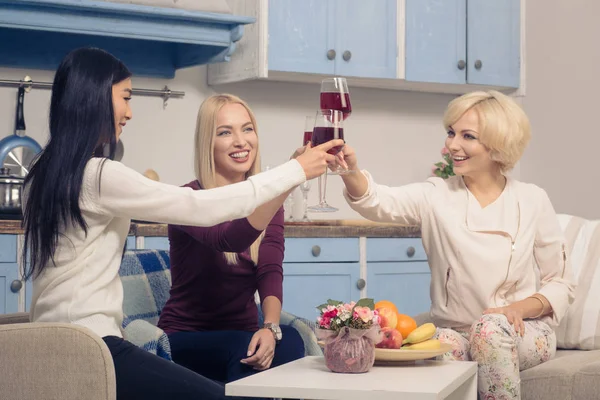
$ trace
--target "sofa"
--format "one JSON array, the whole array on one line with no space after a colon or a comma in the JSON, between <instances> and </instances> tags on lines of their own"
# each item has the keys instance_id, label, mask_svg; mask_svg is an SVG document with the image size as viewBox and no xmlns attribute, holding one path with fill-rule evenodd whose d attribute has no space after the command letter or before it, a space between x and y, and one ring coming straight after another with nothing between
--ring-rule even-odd
<instances>
[{"instance_id":1,"label":"sofa","mask_svg":"<svg viewBox=\"0 0 600 400\"><path fill-rule=\"evenodd\" d=\"M575 294L575 300L556 330L558 350L554 359L521 373L522 400L589 400L600 399L600 220L593 221L565 214L558 214L558 220L565 235L567 252L578 284Z\"/></svg>"},{"instance_id":2,"label":"sofa","mask_svg":"<svg viewBox=\"0 0 600 400\"><path fill-rule=\"evenodd\" d=\"M115 372L110 352L102 339L86 328L71 324L49 323L29 323L29 313L0 315L0 400L116 400ZM120 274L124 290L124 318L122 330L125 338L140 347L160 357L170 359L170 348L167 336L156 325L161 310L169 296L170 282L169 256L166 250L130 250L125 252L120 269ZM293 326L304 339L306 355L322 354L314 333L314 323L296 317L283 311L280 324Z\"/></svg>"}]
</instances>

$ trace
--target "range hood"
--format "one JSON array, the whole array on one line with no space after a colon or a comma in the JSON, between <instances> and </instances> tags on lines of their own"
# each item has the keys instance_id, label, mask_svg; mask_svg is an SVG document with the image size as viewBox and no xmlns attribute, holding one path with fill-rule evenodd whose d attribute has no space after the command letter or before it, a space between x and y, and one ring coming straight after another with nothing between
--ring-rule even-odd
<instances>
[{"instance_id":1,"label":"range hood","mask_svg":"<svg viewBox=\"0 0 600 400\"><path fill-rule=\"evenodd\" d=\"M253 17L235 16L222 12L200 11L198 5L204 0L186 0L194 7L184 8L176 0L0 0L0 66L14 68L29 68L55 70L63 57L72 49L84 46L93 46L105 49L124 61L135 75L172 78L177 69L196 65L227 61L235 49L235 43L241 39L244 25L255 22ZM206 2L220 11L229 9L221 0L211 0ZM172 7L155 6L172 2Z\"/></svg>"}]
</instances>

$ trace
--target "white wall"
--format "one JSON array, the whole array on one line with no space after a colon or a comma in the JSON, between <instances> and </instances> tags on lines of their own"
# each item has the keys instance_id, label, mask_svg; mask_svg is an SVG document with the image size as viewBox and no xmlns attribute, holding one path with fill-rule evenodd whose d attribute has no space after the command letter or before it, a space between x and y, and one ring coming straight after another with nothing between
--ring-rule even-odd
<instances>
[{"instance_id":1,"label":"white wall","mask_svg":"<svg viewBox=\"0 0 600 400\"><path fill-rule=\"evenodd\" d=\"M596 20L600 12L600 2L592 0L527 0L526 5L526 38L527 87L523 105L531 120L533 132L532 141L521 163L521 180L535 183L546 189L557 211L592 218L600 218L600 193L597 167L600 147L599 120L600 98L600 49L597 40L600 35L600 26Z\"/></svg>"},{"instance_id":2,"label":"white wall","mask_svg":"<svg viewBox=\"0 0 600 400\"><path fill-rule=\"evenodd\" d=\"M533 139L514 175L522 180L535 183L546 189L558 212L567 212L588 217L599 218L596 163L600 141L597 131L600 85L598 74L600 50L596 42L600 29L595 17L600 14L600 2L592 0L528 0L526 4L526 96L520 100L532 121ZM346 140L358 149L361 166L370 170L380 183L398 185L427 178L432 163L438 161L445 134L440 121L445 105L454 96L368 89L351 88L354 114L346 121ZM198 67L179 71L175 79L167 80L137 78L134 87L161 88L167 83L171 89L186 91L184 100L172 99L167 110L162 110L162 102L159 98L138 97L133 100L134 118L125 129L123 139L126 147L124 163L141 172L148 168L154 168L166 183L181 184L192 179L193 134L197 109L203 99L215 92L206 86L206 67ZM312 113L318 105L318 85L269 82L251 82L217 88L237 94L249 102L258 117L264 165L282 163L300 143L305 115ZM26 96L25 111L28 133L42 143L46 140L49 91L35 89ZM16 88L0 88L0 138L13 131ZM312 216L316 218L358 218L356 214L349 210L340 194L340 177L330 177L328 201L342 209L337 213ZM27 72L34 80L52 81L51 72L0 69L0 79L21 79ZM316 202L316 180L310 195L310 203Z\"/></svg>"},{"instance_id":3,"label":"white wall","mask_svg":"<svg viewBox=\"0 0 600 400\"><path fill-rule=\"evenodd\" d=\"M345 132L347 141L357 149L361 166L370 170L380 183L397 185L425 179L430 173L431 164L440 160L439 154L445 138L441 117L446 105L453 96L355 88L351 88L353 113L347 121ZM127 125L122 136L125 147L124 163L140 172L151 167L158 172L163 182L180 185L193 179L193 136L197 109L203 99L216 92L206 86L206 67L198 67L179 71L173 80L134 78L133 87L161 88L167 83L172 90L186 91L185 99L171 99L166 110L162 109L162 99L138 96L132 100L133 118ZM258 118L263 166L283 163L301 143L305 115L311 115L318 107L319 85L270 82L249 82L217 88L238 95L247 100ZM47 137L47 116L50 90L34 89L25 96L25 114L28 134L43 145ZM360 218L347 207L341 193L341 179L335 176L328 180L328 201L341 209L337 213L312 215L314 219ZM0 88L0 135L9 134L14 128L15 88ZM44 71L0 69L0 79L21 79L28 73L34 81L52 81L52 73ZM316 179L309 197L311 205L317 201Z\"/></svg>"}]
</instances>

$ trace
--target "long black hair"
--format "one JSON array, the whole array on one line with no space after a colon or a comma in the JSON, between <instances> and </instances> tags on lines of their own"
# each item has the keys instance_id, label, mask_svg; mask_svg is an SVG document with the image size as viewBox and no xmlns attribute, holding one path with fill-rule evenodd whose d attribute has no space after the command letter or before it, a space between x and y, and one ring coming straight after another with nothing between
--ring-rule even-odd
<instances>
[{"instance_id":1,"label":"long black hair","mask_svg":"<svg viewBox=\"0 0 600 400\"><path fill-rule=\"evenodd\" d=\"M24 211L23 225L25 232L25 242L22 262L24 279L37 276L50 262L54 263L54 256L60 233L67 226L79 227L87 234L87 226L80 209L79 200L85 166L92 156L105 157L108 149L108 158L113 159L116 147L116 132L112 93L112 86L130 77L131 73L123 63L108 52L95 48L81 48L72 51L63 59L55 74L52 89L49 118L49 141L34 163L25 181L27 199ZM29 269L26 263L29 254Z\"/></svg>"}]
</instances>

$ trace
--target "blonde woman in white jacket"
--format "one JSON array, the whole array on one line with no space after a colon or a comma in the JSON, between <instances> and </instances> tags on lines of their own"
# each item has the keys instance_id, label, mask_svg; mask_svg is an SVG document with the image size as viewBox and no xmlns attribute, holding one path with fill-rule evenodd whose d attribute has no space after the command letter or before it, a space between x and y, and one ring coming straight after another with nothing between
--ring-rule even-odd
<instances>
[{"instance_id":1,"label":"blonde woman in white jacket","mask_svg":"<svg viewBox=\"0 0 600 400\"><path fill-rule=\"evenodd\" d=\"M344 148L343 159L355 173L342 176L346 188L344 194L350 206L364 217L374 221L416 225L421 227L422 239L431 270L431 304L430 316L438 328L437 335L441 341L451 344L454 349L443 358L457 360L473 360L479 362L478 389L481 399L520 399L520 372L546 361L554 356L556 348L555 328L572 302L575 284L564 244L564 239L551 203L545 191L537 186L517 181L505 175L520 158L530 139L530 125L526 115L513 99L496 91L468 93L450 102L443 119L447 133L445 144L453 159L455 176L445 180L435 177L424 182L398 187L389 187L376 184L368 172L359 170L355 152L349 145Z\"/></svg>"}]
</instances>

